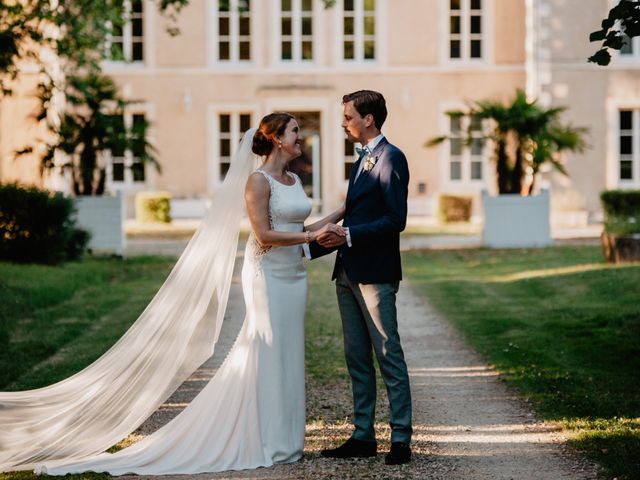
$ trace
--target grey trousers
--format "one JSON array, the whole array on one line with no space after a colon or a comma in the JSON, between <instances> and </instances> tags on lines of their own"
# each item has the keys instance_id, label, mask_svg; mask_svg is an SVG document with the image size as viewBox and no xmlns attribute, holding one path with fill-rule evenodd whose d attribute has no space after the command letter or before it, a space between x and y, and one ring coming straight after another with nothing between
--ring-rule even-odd
<instances>
[{"instance_id":1,"label":"grey trousers","mask_svg":"<svg viewBox=\"0 0 640 480\"><path fill-rule=\"evenodd\" d=\"M412 408L409 378L397 327L396 295L400 283L386 284L362 284L351 282L342 268L336 279L336 291L343 327L344 345L347 367L352 380L355 431L352 436L356 439L366 441L375 441L374 429L376 396L376 380L372 351L375 353L390 403L391 442L410 443L412 431Z\"/></svg>"}]
</instances>

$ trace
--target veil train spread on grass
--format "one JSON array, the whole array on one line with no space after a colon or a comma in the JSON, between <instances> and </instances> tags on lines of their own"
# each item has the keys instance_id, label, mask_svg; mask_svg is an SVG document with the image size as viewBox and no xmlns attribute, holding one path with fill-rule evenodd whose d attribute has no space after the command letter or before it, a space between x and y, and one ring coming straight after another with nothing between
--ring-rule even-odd
<instances>
[{"instance_id":1,"label":"veil train spread on grass","mask_svg":"<svg viewBox=\"0 0 640 480\"><path fill-rule=\"evenodd\" d=\"M190 374L212 355L220 330L226 308L236 254L240 221L244 213L243 196L246 180L257 164L258 158L251 151L254 128L245 133L222 186L217 192L203 221L161 288L133 325L106 353L79 373L50 386L34 390L18 392L0 392L0 471L27 470L47 461L69 458L79 459L102 452L125 437L147 419Z\"/></svg>"}]
</instances>

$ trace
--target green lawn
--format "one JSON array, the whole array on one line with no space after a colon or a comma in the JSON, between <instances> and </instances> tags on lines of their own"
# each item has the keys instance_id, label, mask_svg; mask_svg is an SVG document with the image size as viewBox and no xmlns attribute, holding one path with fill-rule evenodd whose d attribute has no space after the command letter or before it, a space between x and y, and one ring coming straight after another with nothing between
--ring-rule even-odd
<instances>
[{"instance_id":1,"label":"green lawn","mask_svg":"<svg viewBox=\"0 0 640 480\"><path fill-rule=\"evenodd\" d=\"M305 322L305 343L306 373L309 380L321 384L335 382L350 383L343 352L342 328L337 305L334 284L330 281L333 265L323 261L306 262L309 279L309 291L307 312Z\"/></svg>"},{"instance_id":2,"label":"green lawn","mask_svg":"<svg viewBox=\"0 0 640 480\"><path fill-rule=\"evenodd\" d=\"M404 269L413 286L428 299L432 305L454 323L470 342L514 385L534 401L537 411L546 419L558 421L577 432L573 444L601 462L613 477L640 479L640 265L613 266L603 263L601 251L596 247L558 247L545 249L519 250L480 250L416 252L404 256Z\"/></svg>"},{"instance_id":3,"label":"green lawn","mask_svg":"<svg viewBox=\"0 0 640 480\"><path fill-rule=\"evenodd\" d=\"M536 403L537 410L546 418L559 421L577 432L574 444L602 462L618 478L640 478L638 463L640 456L640 346L640 266L611 266L603 264L598 247L564 247L539 250L497 251L477 250L413 253L404 255L404 268L413 285L465 335L508 379ZM127 259L91 259L58 267L13 265L0 262L0 390L19 390L46 385L71 375L94 360L116 340L137 317L162 282L174 262L174 258L144 257ZM310 292L306 328L307 375L316 387L349 383L342 352L341 330L332 283L328 281L331 265L321 261L309 263ZM0 480L35 478L30 472L0 475ZM99 475L76 475L67 478L105 478Z\"/></svg>"},{"instance_id":4,"label":"green lawn","mask_svg":"<svg viewBox=\"0 0 640 480\"><path fill-rule=\"evenodd\" d=\"M0 391L23 390L48 385L75 373L96 359L116 341L138 316L166 277L176 259L165 257L135 257L126 260L110 259L90 259L57 267L0 263ZM333 285L330 281L331 266L325 262L308 263L310 283L309 307L306 322L306 354L308 380L316 385L337 382L348 384L348 377L343 359L341 329ZM0 474L0 480L18 479L31 480L39 479L29 471ZM64 477L74 480L110 478L99 474L83 474Z\"/></svg>"},{"instance_id":5,"label":"green lawn","mask_svg":"<svg viewBox=\"0 0 640 480\"><path fill-rule=\"evenodd\" d=\"M25 390L47 385L70 376L95 360L117 340L138 316L166 277L176 259L155 257L139 257L124 261L116 259L90 259L61 266L17 265L0 262L0 390ZM41 478L30 472L0 473L0 480L32 480ZM102 479L110 476L98 474L83 474L64 477L71 479Z\"/></svg>"},{"instance_id":6,"label":"green lawn","mask_svg":"<svg viewBox=\"0 0 640 480\"><path fill-rule=\"evenodd\" d=\"M125 261L114 259L90 259L57 267L0 263L0 390L21 390L39 387L67 377L93 361L115 342L137 317L164 280L175 260L166 258L140 257Z\"/></svg>"}]
</instances>

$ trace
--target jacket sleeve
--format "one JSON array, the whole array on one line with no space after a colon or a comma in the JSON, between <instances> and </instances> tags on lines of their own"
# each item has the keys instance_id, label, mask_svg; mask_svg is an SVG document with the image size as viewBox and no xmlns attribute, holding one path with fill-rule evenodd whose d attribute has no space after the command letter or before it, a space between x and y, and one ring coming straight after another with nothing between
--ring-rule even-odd
<instances>
[{"instance_id":1,"label":"jacket sleeve","mask_svg":"<svg viewBox=\"0 0 640 480\"><path fill-rule=\"evenodd\" d=\"M384 210L383 214L377 219L371 222L349 226L351 241L354 246L373 238L397 234L403 231L406 226L409 173L406 157L400 150L394 149L381 167L379 180L382 191Z\"/></svg>"},{"instance_id":2,"label":"jacket sleeve","mask_svg":"<svg viewBox=\"0 0 640 480\"><path fill-rule=\"evenodd\" d=\"M331 253L336 250L336 247L330 248L326 248L322 246L318 243L314 241L314 242L309 243L309 249L311 256L312 260L326 255Z\"/></svg>"}]
</instances>

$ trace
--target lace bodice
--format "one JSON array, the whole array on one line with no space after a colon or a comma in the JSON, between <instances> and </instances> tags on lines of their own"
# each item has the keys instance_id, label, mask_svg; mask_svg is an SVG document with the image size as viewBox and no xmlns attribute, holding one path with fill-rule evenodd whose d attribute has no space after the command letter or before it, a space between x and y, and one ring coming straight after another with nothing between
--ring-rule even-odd
<instances>
[{"instance_id":1,"label":"lace bodice","mask_svg":"<svg viewBox=\"0 0 640 480\"><path fill-rule=\"evenodd\" d=\"M295 182L291 185L283 184L261 169L255 170L267 179L270 187L269 212L270 223L273 230L287 232L299 232L303 230L305 220L311 212L311 204L302 186L301 180L295 173L286 172ZM272 247L260 248L252 232L249 239L248 248L248 253L259 257L270 251ZM299 256L299 251L301 247L298 245L293 247L280 247L276 249L285 254L284 250L293 257Z\"/></svg>"},{"instance_id":2,"label":"lace bodice","mask_svg":"<svg viewBox=\"0 0 640 480\"><path fill-rule=\"evenodd\" d=\"M255 170L264 176L269 183L270 188L269 212L272 229L282 231L301 231L305 220L311 212L311 205L303 189L299 178L294 172L286 172L295 182L291 185L286 185L278 181L261 169Z\"/></svg>"}]
</instances>

